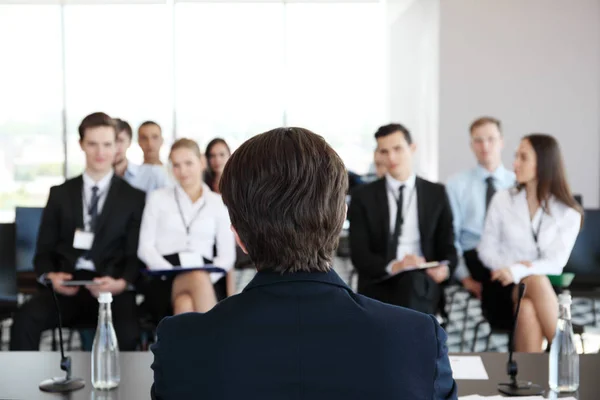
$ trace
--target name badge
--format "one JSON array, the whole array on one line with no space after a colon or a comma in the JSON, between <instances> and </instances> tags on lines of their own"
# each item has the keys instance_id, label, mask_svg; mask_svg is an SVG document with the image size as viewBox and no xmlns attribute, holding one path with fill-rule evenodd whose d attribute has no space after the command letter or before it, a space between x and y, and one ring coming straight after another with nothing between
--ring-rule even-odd
<instances>
[{"instance_id":1,"label":"name badge","mask_svg":"<svg viewBox=\"0 0 600 400\"><path fill-rule=\"evenodd\" d=\"M94 233L80 230L76 230L74 236L73 244L73 248L77 249L86 250L91 250L94 239Z\"/></svg>"},{"instance_id":2,"label":"name badge","mask_svg":"<svg viewBox=\"0 0 600 400\"><path fill-rule=\"evenodd\" d=\"M188 251L179 253L179 258L181 265L181 267L185 268L196 267L202 267L204 264L204 262L202 254L198 252L193 252Z\"/></svg>"}]
</instances>

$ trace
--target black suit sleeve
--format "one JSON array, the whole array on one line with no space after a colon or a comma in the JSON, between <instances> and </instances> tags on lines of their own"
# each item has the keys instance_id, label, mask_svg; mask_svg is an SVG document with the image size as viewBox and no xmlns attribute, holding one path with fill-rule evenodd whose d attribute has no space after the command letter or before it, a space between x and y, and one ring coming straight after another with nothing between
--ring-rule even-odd
<instances>
[{"instance_id":1,"label":"black suit sleeve","mask_svg":"<svg viewBox=\"0 0 600 400\"><path fill-rule=\"evenodd\" d=\"M36 247L36 251L33 262L35 271L38 277L45 273L53 272L57 272L59 267L56 263L55 252L59 243L60 231L60 204L59 195L57 192L57 187L51 187L47 204L43 212L38 235Z\"/></svg>"},{"instance_id":2,"label":"black suit sleeve","mask_svg":"<svg viewBox=\"0 0 600 400\"><path fill-rule=\"evenodd\" d=\"M435 249L438 260L449 260L450 275L448 276L452 277L457 265L457 253L455 245L455 240L453 222L453 215L448 196L443 186L440 186L441 188L439 196L442 201L442 208L435 233L436 237L436 249Z\"/></svg>"},{"instance_id":3,"label":"black suit sleeve","mask_svg":"<svg viewBox=\"0 0 600 400\"><path fill-rule=\"evenodd\" d=\"M374 253L370 247L370 237L372 234L369 230L367 213L368 209L361 195L357 193L352 198L350 203L349 212L350 228L349 235L352 263L361 275L367 276L372 279L376 279L387 275L386 268L387 263L383 255Z\"/></svg>"},{"instance_id":4,"label":"black suit sleeve","mask_svg":"<svg viewBox=\"0 0 600 400\"><path fill-rule=\"evenodd\" d=\"M140 271L142 265L138 258L137 254L140 228L143 211L145 204L145 194L135 188L132 198L135 199L132 212L129 221L127 229L127 234L125 248L124 266L122 278L131 283L135 283Z\"/></svg>"}]
</instances>

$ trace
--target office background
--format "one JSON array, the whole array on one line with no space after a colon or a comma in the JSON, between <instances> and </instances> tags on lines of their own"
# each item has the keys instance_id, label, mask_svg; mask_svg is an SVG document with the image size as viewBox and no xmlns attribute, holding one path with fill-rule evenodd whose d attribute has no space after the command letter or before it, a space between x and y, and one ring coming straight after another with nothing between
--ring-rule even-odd
<instances>
[{"instance_id":1,"label":"office background","mask_svg":"<svg viewBox=\"0 0 600 400\"><path fill-rule=\"evenodd\" d=\"M192 137L204 145L215 136L225 137L235 147L252 135L278 125L302 125L324 135L344 159L350 169L363 174L369 169L374 143L372 135L377 126L391 120L404 122L413 132L419 145L416 170L429 179L445 181L449 175L475 164L468 145L468 124L476 117L487 113L502 119L507 142L503 160L510 166L520 136L536 130L556 135L562 145L573 191L583 195L585 207L600 206L600 1L529 0L247 1L191 1L13 0L0 3L0 182L0 221L12 221L16 205L44 206L49 187L81 172L83 160L77 141L77 124L86 113L99 110L130 121L134 127L146 119L156 120L163 128L166 141L163 158L175 137ZM129 153L133 161L141 161L141 152L135 144Z\"/></svg>"}]
</instances>

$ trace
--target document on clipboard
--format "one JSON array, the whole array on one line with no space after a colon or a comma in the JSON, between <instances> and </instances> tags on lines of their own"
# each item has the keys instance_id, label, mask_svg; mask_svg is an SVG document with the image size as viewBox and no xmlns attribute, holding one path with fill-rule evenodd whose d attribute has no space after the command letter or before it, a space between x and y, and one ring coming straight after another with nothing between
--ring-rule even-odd
<instances>
[{"instance_id":1,"label":"document on clipboard","mask_svg":"<svg viewBox=\"0 0 600 400\"><path fill-rule=\"evenodd\" d=\"M406 267L392 274L386 276L380 279L373 282L373 283L377 283L389 280L401 274L413 271L423 270L437 267L446 265L450 264L448 260L441 261L433 261L411 266Z\"/></svg>"},{"instance_id":2,"label":"document on clipboard","mask_svg":"<svg viewBox=\"0 0 600 400\"><path fill-rule=\"evenodd\" d=\"M224 274L227 272L223 268L212 265L205 265L198 267L187 267L175 266L172 268L148 269L144 270L143 272L148 275L153 276L165 276L175 275L196 270L204 271L210 273L220 273Z\"/></svg>"}]
</instances>

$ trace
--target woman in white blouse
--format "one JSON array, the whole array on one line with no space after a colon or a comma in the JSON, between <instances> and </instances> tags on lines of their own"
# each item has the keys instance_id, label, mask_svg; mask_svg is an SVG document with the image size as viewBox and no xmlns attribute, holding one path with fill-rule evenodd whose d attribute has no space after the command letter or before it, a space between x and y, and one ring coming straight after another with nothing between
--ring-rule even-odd
<instances>
[{"instance_id":1,"label":"woman in white blouse","mask_svg":"<svg viewBox=\"0 0 600 400\"><path fill-rule=\"evenodd\" d=\"M511 326L517 299L517 283L526 283L526 290L521 305L515 336L514 349L523 352L541 352L544 337L551 343L554 335L558 318L558 308L557 297L547 275L560 275L567 262L582 224L582 211L574 199L566 180L564 165L558 144L553 137L539 133L523 137L517 151L514 166L517 182L517 188L497 192L490 203L481 240L477 249L480 260L490 271L490 280L483 283L482 306L491 324Z\"/></svg>"},{"instance_id":2,"label":"woman in white blouse","mask_svg":"<svg viewBox=\"0 0 600 400\"><path fill-rule=\"evenodd\" d=\"M212 192L202 180L203 169L199 147L195 141L188 139L179 139L172 146L169 157L176 182L175 186L157 190L149 194L142 218L138 251L138 256L150 270L196 267L209 264L230 270L235 262L235 240L230 228L229 215L220 195ZM212 285L224 276L220 274L195 270L178 274L173 278L151 279L149 291L149 304L159 319L169 314L171 306L174 314L189 312L206 312L215 305L218 297L224 297L222 293L216 293ZM213 260L215 245L216 255Z\"/></svg>"}]
</instances>

